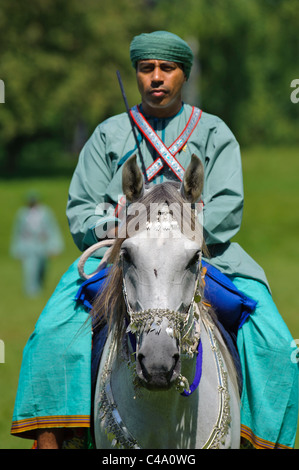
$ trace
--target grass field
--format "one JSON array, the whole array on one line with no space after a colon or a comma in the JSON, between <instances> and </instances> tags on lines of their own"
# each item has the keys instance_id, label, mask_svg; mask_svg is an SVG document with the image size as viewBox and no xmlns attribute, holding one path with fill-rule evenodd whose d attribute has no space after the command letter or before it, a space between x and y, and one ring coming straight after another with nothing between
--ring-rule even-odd
<instances>
[{"instance_id":1,"label":"grass field","mask_svg":"<svg viewBox=\"0 0 299 470\"><path fill-rule=\"evenodd\" d=\"M40 313L63 272L79 254L69 234L65 211L69 179L65 178L44 178L32 180L0 180L1 214L0 253L1 268L0 303L0 338L5 343L5 363L0 363L0 449L13 449L30 448L31 442L10 436L10 427L14 402L22 356L22 351ZM256 148L243 151L243 163L245 194L245 205L242 229L236 239L243 247L265 270L271 287L274 299L294 338L299 338L299 213L299 186L298 182L299 168L298 148ZM64 253L50 262L45 290L38 299L29 299L23 295L19 264L9 257L10 234L15 213L23 202L26 192L33 188L40 192L44 202L52 207L64 233L65 249ZM299 441L297 437L296 448L299 448Z\"/></svg>"}]
</instances>

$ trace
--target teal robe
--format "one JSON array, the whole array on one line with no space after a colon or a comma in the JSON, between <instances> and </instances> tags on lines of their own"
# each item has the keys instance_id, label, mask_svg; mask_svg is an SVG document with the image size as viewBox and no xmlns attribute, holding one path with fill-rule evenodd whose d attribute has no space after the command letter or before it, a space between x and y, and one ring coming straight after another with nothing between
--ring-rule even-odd
<instances>
[{"instance_id":1,"label":"teal robe","mask_svg":"<svg viewBox=\"0 0 299 470\"><path fill-rule=\"evenodd\" d=\"M184 168L188 166L192 153L196 154L204 163L205 177L203 196L205 239L212 256L208 261L230 277L240 290L258 302L256 310L238 333L238 344L245 381L242 397L242 435L257 447L293 447L295 438L298 409L298 365L290 362L292 338L272 300L264 271L238 244L229 242L240 228L243 208L243 188L241 160L239 146L231 131L218 117L203 112L199 122L185 146L176 157ZM61 426L66 427L89 426L90 398L90 368L91 330L87 314L82 305L74 303L74 296L82 282L78 277L77 260L63 277L41 316L25 350L13 420L12 433L31 438L36 428ZM127 114L121 114L107 120L98 126L82 151L70 185L67 212L71 233L78 248L83 251L98 241L98 237L117 225L119 221L113 212L122 194L122 164L132 155L138 151ZM146 118L168 148L184 129L191 113L190 105L184 105L175 117L164 119ZM280 387L280 393L274 407L271 401L276 388L281 381L281 370L270 374L269 367L273 367L273 350L276 350L276 360L282 364L287 387ZM146 168L157 158L155 151L143 136L137 133ZM177 179L165 164L151 184ZM101 250L87 262L87 271L92 273L105 251ZM265 352L257 357L259 366L256 371L249 360L255 356L256 348ZM47 337L52 339L48 349L44 345Z\"/></svg>"}]
</instances>

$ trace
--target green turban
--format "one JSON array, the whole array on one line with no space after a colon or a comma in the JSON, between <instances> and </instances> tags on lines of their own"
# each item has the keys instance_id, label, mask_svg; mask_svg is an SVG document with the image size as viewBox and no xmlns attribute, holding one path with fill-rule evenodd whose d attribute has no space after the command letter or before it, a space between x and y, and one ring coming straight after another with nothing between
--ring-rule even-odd
<instances>
[{"instance_id":1,"label":"green turban","mask_svg":"<svg viewBox=\"0 0 299 470\"><path fill-rule=\"evenodd\" d=\"M136 69L137 61L147 59L165 60L183 64L184 72L188 80L193 62L193 54L189 45L177 35L166 31L157 31L155 32L142 34L133 38L130 48L130 56L133 67Z\"/></svg>"}]
</instances>

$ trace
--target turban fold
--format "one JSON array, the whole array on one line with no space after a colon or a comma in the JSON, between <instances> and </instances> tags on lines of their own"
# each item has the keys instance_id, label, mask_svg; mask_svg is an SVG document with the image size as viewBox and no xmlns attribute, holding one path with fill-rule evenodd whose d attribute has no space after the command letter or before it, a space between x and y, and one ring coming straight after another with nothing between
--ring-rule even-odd
<instances>
[{"instance_id":1,"label":"turban fold","mask_svg":"<svg viewBox=\"0 0 299 470\"><path fill-rule=\"evenodd\" d=\"M189 45L177 35L166 31L157 31L150 33L144 33L133 38L130 48L130 56L133 67L136 67L137 61L147 59L165 60L183 64L184 71L188 80L193 62L193 54Z\"/></svg>"}]
</instances>

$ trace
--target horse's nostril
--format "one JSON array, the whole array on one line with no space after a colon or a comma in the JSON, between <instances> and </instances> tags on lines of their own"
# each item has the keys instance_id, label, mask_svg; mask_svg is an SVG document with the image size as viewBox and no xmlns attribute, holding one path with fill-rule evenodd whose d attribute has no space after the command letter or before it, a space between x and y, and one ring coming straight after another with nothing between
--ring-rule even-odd
<instances>
[{"instance_id":1,"label":"horse's nostril","mask_svg":"<svg viewBox=\"0 0 299 470\"><path fill-rule=\"evenodd\" d=\"M140 364L141 366L144 359L144 355L141 353L140 352L137 356L138 361Z\"/></svg>"},{"instance_id":2,"label":"horse's nostril","mask_svg":"<svg viewBox=\"0 0 299 470\"><path fill-rule=\"evenodd\" d=\"M174 367L175 367L180 359L180 357L179 353L177 353L173 355L174 363Z\"/></svg>"},{"instance_id":3,"label":"horse's nostril","mask_svg":"<svg viewBox=\"0 0 299 470\"><path fill-rule=\"evenodd\" d=\"M137 357L138 363L140 369L144 380L148 381L149 379L150 381L150 375L146 369L145 364L144 366L144 362L145 356L141 353L139 353Z\"/></svg>"},{"instance_id":4,"label":"horse's nostril","mask_svg":"<svg viewBox=\"0 0 299 470\"><path fill-rule=\"evenodd\" d=\"M172 382L175 380L180 373L180 369L181 365L180 360L180 354L178 353L176 353L172 356L173 360L173 366L171 371L170 380Z\"/></svg>"}]
</instances>

